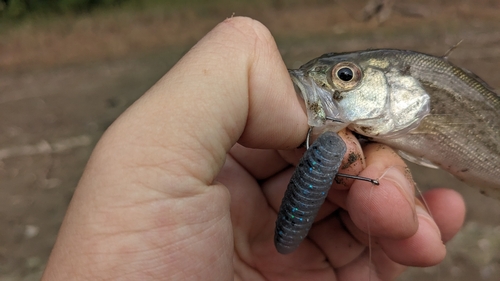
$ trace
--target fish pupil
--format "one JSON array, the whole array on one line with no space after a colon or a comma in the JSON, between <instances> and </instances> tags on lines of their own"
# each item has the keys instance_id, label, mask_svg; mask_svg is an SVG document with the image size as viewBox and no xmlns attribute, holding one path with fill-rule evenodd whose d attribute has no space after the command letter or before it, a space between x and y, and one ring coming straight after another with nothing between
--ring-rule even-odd
<instances>
[{"instance_id":1,"label":"fish pupil","mask_svg":"<svg viewBox=\"0 0 500 281\"><path fill-rule=\"evenodd\" d=\"M345 67L340 69L339 69L337 73L338 78L342 80L343 81L347 82L352 80L354 75L353 71L349 68Z\"/></svg>"}]
</instances>

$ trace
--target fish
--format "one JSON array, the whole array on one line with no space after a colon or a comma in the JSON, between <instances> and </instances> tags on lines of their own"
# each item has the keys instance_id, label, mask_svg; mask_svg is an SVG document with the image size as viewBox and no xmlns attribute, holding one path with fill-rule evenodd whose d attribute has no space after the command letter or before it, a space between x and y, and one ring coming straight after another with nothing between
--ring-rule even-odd
<instances>
[{"instance_id":1,"label":"fish","mask_svg":"<svg viewBox=\"0 0 500 281\"><path fill-rule=\"evenodd\" d=\"M498 93L474 73L451 63L446 56L441 57L408 50L388 49L369 50L341 53L328 53L308 62L297 69L288 70L296 91L305 102L309 126L324 128L337 132L346 128L367 140L388 145L398 152L400 156L411 162L428 167L443 169L470 186L478 188L482 194L500 200L500 135L500 98Z\"/></svg>"}]
</instances>

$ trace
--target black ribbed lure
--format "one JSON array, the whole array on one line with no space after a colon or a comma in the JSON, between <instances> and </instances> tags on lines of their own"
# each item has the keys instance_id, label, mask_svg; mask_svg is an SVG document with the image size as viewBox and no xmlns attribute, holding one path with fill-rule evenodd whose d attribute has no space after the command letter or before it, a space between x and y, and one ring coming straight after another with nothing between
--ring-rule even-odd
<instances>
[{"instance_id":1,"label":"black ribbed lure","mask_svg":"<svg viewBox=\"0 0 500 281\"><path fill-rule=\"evenodd\" d=\"M329 190L341 164L343 157L346 152L346 146L344 142L337 133L331 131L327 131L320 135L317 139L309 148L302 157L290 181L281 204L276 223L275 236L275 245L277 250L282 254L288 254L292 252L297 248L307 235L321 206L325 200Z\"/></svg>"}]
</instances>

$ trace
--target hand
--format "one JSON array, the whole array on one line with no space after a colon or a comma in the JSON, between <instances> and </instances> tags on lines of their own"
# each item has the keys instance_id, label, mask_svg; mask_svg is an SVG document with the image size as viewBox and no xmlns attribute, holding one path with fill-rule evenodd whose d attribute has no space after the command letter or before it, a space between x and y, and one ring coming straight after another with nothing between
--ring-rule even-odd
<instances>
[{"instance_id":1,"label":"hand","mask_svg":"<svg viewBox=\"0 0 500 281\"><path fill-rule=\"evenodd\" d=\"M286 69L272 37L266 28L257 22L246 18L231 18L218 25L195 46L154 86L122 115L107 131L98 143L76 190L44 274L44 280L73 280L77 279L106 280L126 279L135 280L367 280L389 280L401 273L406 265L425 266L438 263L445 255L443 243L457 232L464 220L464 204L458 193L443 189L426 193L425 198L433 215L433 220L414 196L414 185L401 159L389 148L376 144L361 148L353 136L345 132L343 136L351 151L360 157L343 172L380 179L381 185L373 187L367 182L342 180L341 184L334 185L308 237L294 253L285 256L278 253L273 246L274 225L277 210L293 168L290 164L298 161L303 150L293 150L304 141L308 128L303 102L296 95ZM373 247L371 258L367 249L368 233Z\"/></svg>"}]
</instances>

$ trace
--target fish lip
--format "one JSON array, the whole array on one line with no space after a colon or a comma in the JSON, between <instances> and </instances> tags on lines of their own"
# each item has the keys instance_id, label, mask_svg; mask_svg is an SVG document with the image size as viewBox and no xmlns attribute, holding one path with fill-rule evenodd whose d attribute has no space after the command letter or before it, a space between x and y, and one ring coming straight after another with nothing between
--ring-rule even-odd
<instances>
[{"instance_id":1,"label":"fish lip","mask_svg":"<svg viewBox=\"0 0 500 281\"><path fill-rule=\"evenodd\" d=\"M305 100L305 96L304 95L306 91L305 92L304 86L305 88L304 77L304 72L300 70L296 69L289 69L289 74L293 83L295 91L301 98Z\"/></svg>"},{"instance_id":2,"label":"fish lip","mask_svg":"<svg viewBox=\"0 0 500 281\"><path fill-rule=\"evenodd\" d=\"M305 108L308 118L308 124L312 127L321 127L328 125L333 131L338 131L348 125L339 108L338 104L331 99L331 94L317 85L313 79L308 74L307 70L300 69L288 70L297 95L301 97L304 102Z\"/></svg>"}]
</instances>

